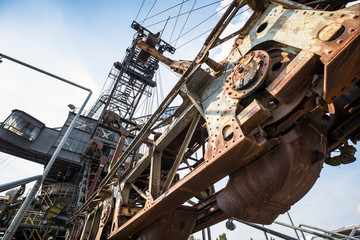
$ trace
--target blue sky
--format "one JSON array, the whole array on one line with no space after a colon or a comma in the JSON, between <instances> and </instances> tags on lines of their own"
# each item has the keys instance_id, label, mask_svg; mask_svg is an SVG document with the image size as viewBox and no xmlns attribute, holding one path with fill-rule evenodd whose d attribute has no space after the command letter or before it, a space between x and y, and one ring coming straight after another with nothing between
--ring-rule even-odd
<instances>
[{"instance_id":1,"label":"blue sky","mask_svg":"<svg viewBox=\"0 0 360 240\"><path fill-rule=\"evenodd\" d=\"M0 52L14 57L91 88L95 93L88 106L88 109L99 95L113 62L122 60L126 49L130 44L135 31L129 27L138 13L142 0L126 1L55 1L25 0L19 1L1 0L0 5ZM5 60L0 65L0 121L4 120L15 108L23 110L36 117L50 127L58 127L63 125L68 112L67 104L71 103L79 107L86 97L87 93ZM325 166L319 179L312 190L290 210L296 224L306 223L330 229L360 222L360 194L358 190L360 181L360 163L358 161L347 166L333 167ZM38 174L43 170L41 166L19 159L8 159L6 170L1 169L4 165L0 165L0 183ZM262 233L239 224L234 232L227 231L222 223L212 228L213 238L220 233L226 232L230 239L248 239L252 236L256 239L264 239ZM201 48L201 44L207 35L205 35L181 48L173 55L166 56L176 59L193 59ZM184 28L185 32L221 7L220 2L190 16L188 23ZM178 42L179 46L214 26L220 16L216 15L198 28L188 34ZM165 91L169 91L178 79L167 70L161 67L162 80ZM151 16L181 1L158 1L148 16ZM145 26L177 14L179 7L145 22ZM211 55L218 60L225 57L232 43L216 50ZM141 20L146 16L154 1L146 0L138 19ZM163 36L166 41L170 40L175 18L168 23ZM177 30L173 35L173 39L177 37L187 15L179 18ZM184 2L183 11L191 10L194 0ZM198 0L194 8L213 2L213 1ZM149 28L155 33L164 27L163 23ZM232 30L240 26L240 17L231 26ZM278 219L287 222L286 216L282 216ZM222 6L226 5L228 1L223 1Z\"/></svg>"}]
</instances>

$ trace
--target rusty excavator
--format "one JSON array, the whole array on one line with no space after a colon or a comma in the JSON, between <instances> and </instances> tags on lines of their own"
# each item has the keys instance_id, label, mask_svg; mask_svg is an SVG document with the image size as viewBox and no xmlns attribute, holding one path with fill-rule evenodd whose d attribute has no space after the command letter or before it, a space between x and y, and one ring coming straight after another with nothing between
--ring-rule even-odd
<instances>
[{"instance_id":1,"label":"rusty excavator","mask_svg":"<svg viewBox=\"0 0 360 240\"><path fill-rule=\"evenodd\" d=\"M324 163L335 166L355 161L355 149L349 141L356 143L360 138L360 4L346 6L348 0L234 0L213 29L194 60L172 60L163 54L175 50L157 35L150 32L134 22L133 28L146 33L139 36L134 44L137 62L147 65L161 62L182 76L153 114L142 124L131 122L109 105L120 106L122 102L110 103L111 97L101 99L104 106L97 126L117 134L118 138L112 147L105 141L100 141L95 131L82 156L89 159L85 176L83 193L76 210L67 221L66 240L83 239L132 239L145 240L164 239L185 240L193 233L232 217L248 223L270 224L281 214L285 213L310 190L318 178ZM244 8L251 8L252 14L243 27L224 37L224 31L235 16ZM232 49L223 61L217 62L209 57L211 49L233 40ZM174 99L180 97L183 102L167 116L163 116ZM223 189L215 190L214 184L229 175L228 182ZM115 65L119 71L130 71L124 64ZM336 156L332 152L338 148L341 154ZM132 70L130 74L137 75L139 71Z\"/></svg>"}]
</instances>

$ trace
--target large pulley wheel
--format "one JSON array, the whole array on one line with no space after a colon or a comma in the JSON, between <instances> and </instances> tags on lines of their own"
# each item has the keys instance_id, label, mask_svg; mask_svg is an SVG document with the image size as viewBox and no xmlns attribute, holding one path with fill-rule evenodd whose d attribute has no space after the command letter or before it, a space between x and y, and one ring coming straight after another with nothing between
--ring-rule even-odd
<instances>
[{"instance_id":1,"label":"large pulley wheel","mask_svg":"<svg viewBox=\"0 0 360 240\"><path fill-rule=\"evenodd\" d=\"M265 80L269 72L270 58L266 51L256 50L257 51L252 51L247 54L240 59L233 68L227 78L225 84L225 92L230 98L237 99L243 98L249 95L261 85Z\"/></svg>"}]
</instances>

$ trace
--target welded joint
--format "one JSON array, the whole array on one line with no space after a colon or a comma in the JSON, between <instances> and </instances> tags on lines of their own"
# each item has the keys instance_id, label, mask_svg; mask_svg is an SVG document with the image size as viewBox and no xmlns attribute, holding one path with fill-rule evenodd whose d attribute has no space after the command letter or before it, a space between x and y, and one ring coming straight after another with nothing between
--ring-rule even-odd
<instances>
[{"instance_id":1,"label":"welded joint","mask_svg":"<svg viewBox=\"0 0 360 240\"><path fill-rule=\"evenodd\" d=\"M193 104L204 119L206 119L205 116L205 114L203 108L200 104L198 100L196 100L200 98L199 97L193 93L188 90L185 84L183 87L182 85L181 91L185 93L189 99Z\"/></svg>"}]
</instances>

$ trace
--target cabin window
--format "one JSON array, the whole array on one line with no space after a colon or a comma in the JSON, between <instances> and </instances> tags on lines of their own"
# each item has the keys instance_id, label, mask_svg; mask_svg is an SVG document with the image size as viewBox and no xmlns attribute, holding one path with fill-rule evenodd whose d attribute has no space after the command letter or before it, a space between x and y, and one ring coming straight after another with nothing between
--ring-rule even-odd
<instances>
[{"instance_id":1,"label":"cabin window","mask_svg":"<svg viewBox=\"0 0 360 240\"><path fill-rule=\"evenodd\" d=\"M84 119L79 118L76 122L74 126L75 129L77 129L90 133L94 130L95 127L95 123L92 122ZM65 125L70 126L70 125L74 118L74 116L70 116L67 120L65 124Z\"/></svg>"},{"instance_id":2,"label":"cabin window","mask_svg":"<svg viewBox=\"0 0 360 240\"><path fill-rule=\"evenodd\" d=\"M119 134L116 133L111 131L104 128L99 127L96 134L101 138L103 138L109 140L113 142L118 142L120 138Z\"/></svg>"},{"instance_id":3,"label":"cabin window","mask_svg":"<svg viewBox=\"0 0 360 240\"><path fill-rule=\"evenodd\" d=\"M82 154L87 144L87 142L80 141L76 139L74 139L70 137L68 137L64 144L62 148L62 150L66 150L72 152ZM57 147L59 144L63 137L64 136L60 136L57 140L54 146Z\"/></svg>"},{"instance_id":4,"label":"cabin window","mask_svg":"<svg viewBox=\"0 0 360 240\"><path fill-rule=\"evenodd\" d=\"M23 118L21 117L19 113L13 113L4 123L4 128L9 130L10 131L31 141L34 141L40 132L40 129L27 121Z\"/></svg>"}]
</instances>

